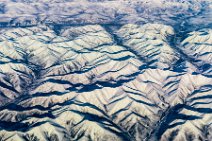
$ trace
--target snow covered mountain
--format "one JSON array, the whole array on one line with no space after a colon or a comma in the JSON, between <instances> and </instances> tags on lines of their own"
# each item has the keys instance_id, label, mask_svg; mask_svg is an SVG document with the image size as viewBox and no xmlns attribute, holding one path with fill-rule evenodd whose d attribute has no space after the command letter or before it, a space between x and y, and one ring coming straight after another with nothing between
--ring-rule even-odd
<instances>
[{"instance_id":1,"label":"snow covered mountain","mask_svg":"<svg viewBox=\"0 0 212 141\"><path fill-rule=\"evenodd\" d=\"M81 141L184 141L202 140L210 141L212 137L212 53L212 39L211 12L212 2L205 0L191 0L187 1L179 0L148 0L144 1L138 0L49 0L1 0L0 5L0 115L0 141L68 141L72 140Z\"/></svg>"}]
</instances>

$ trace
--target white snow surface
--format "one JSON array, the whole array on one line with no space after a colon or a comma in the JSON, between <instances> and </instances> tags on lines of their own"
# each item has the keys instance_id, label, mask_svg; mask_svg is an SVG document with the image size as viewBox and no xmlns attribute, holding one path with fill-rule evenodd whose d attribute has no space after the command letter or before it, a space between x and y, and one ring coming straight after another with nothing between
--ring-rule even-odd
<instances>
[{"instance_id":1,"label":"white snow surface","mask_svg":"<svg viewBox=\"0 0 212 141\"><path fill-rule=\"evenodd\" d=\"M212 53L211 6L211 2L206 0L88 0L0 0L0 141L68 141L72 140L83 141L170 141L211 140L212 136Z\"/></svg>"}]
</instances>

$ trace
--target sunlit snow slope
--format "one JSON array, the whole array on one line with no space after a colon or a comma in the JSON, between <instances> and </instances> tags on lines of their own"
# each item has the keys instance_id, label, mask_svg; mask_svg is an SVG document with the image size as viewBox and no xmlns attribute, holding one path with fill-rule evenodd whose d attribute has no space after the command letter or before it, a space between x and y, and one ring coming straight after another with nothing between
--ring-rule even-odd
<instances>
[{"instance_id":1,"label":"sunlit snow slope","mask_svg":"<svg viewBox=\"0 0 212 141\"><path fill-rule=\"evenodd\" d=\"M210 11L212 6L209 1L184 1L179 0L155 1L151 0L145 1L116 0L88 1L84 0L76 1L72 0L56 1L52 0L30 2L29 0L3 0L0 4L1 27L0 32L0 141L132 141L210 141L212 137L212 53L212 33ZM165 12L160 5L164 5ZM52 17L56 21L49 21ZM202 25L203 19L207 19ZM32 22L33 17L37 20ZM56 15L57 10L61 11ZM160 13L160 18L156 13ZM164 15L159 12L163 11Z\"/></svg>"}]
</instances>

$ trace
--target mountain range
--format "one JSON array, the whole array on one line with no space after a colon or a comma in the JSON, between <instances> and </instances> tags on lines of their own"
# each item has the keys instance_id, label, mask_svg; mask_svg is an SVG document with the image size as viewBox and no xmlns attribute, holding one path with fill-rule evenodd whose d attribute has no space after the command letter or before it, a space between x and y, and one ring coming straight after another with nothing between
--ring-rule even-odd
<instances>
[{"instance_id":1,"label":"mountain range","mask_svg":"<svg viewBox=\"0 0 212 141\"><path fill-rule=\"evenodd\" d=\"M210 141L212 137L212 47L212 2L207 0L88 0L3 0L0 3L0 141L107 141Z\"/></svg>"}]
</instances>

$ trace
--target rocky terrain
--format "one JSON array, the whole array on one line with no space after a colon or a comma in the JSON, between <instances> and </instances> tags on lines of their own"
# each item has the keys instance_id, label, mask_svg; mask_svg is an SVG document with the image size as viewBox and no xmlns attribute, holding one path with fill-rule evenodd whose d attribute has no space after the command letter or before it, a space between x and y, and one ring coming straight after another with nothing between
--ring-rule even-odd
<instances>
[{"instance_id":1,"label":"rocky terrain","mask_svg":"<svg viewBox=\"0 0 212 141\"><path fill-rule=\"evenodd\" d=\"M205 0L191 0L187 1L179 0L149 0L145 1L137 0L133 1L127 0L37 0L33 1L27 0L1 0L0 5L0 127L0 141L122 141L210 141L212 137L212 53L212 16L211 12L212 2Z\"/></svg>"}]
</instances>

